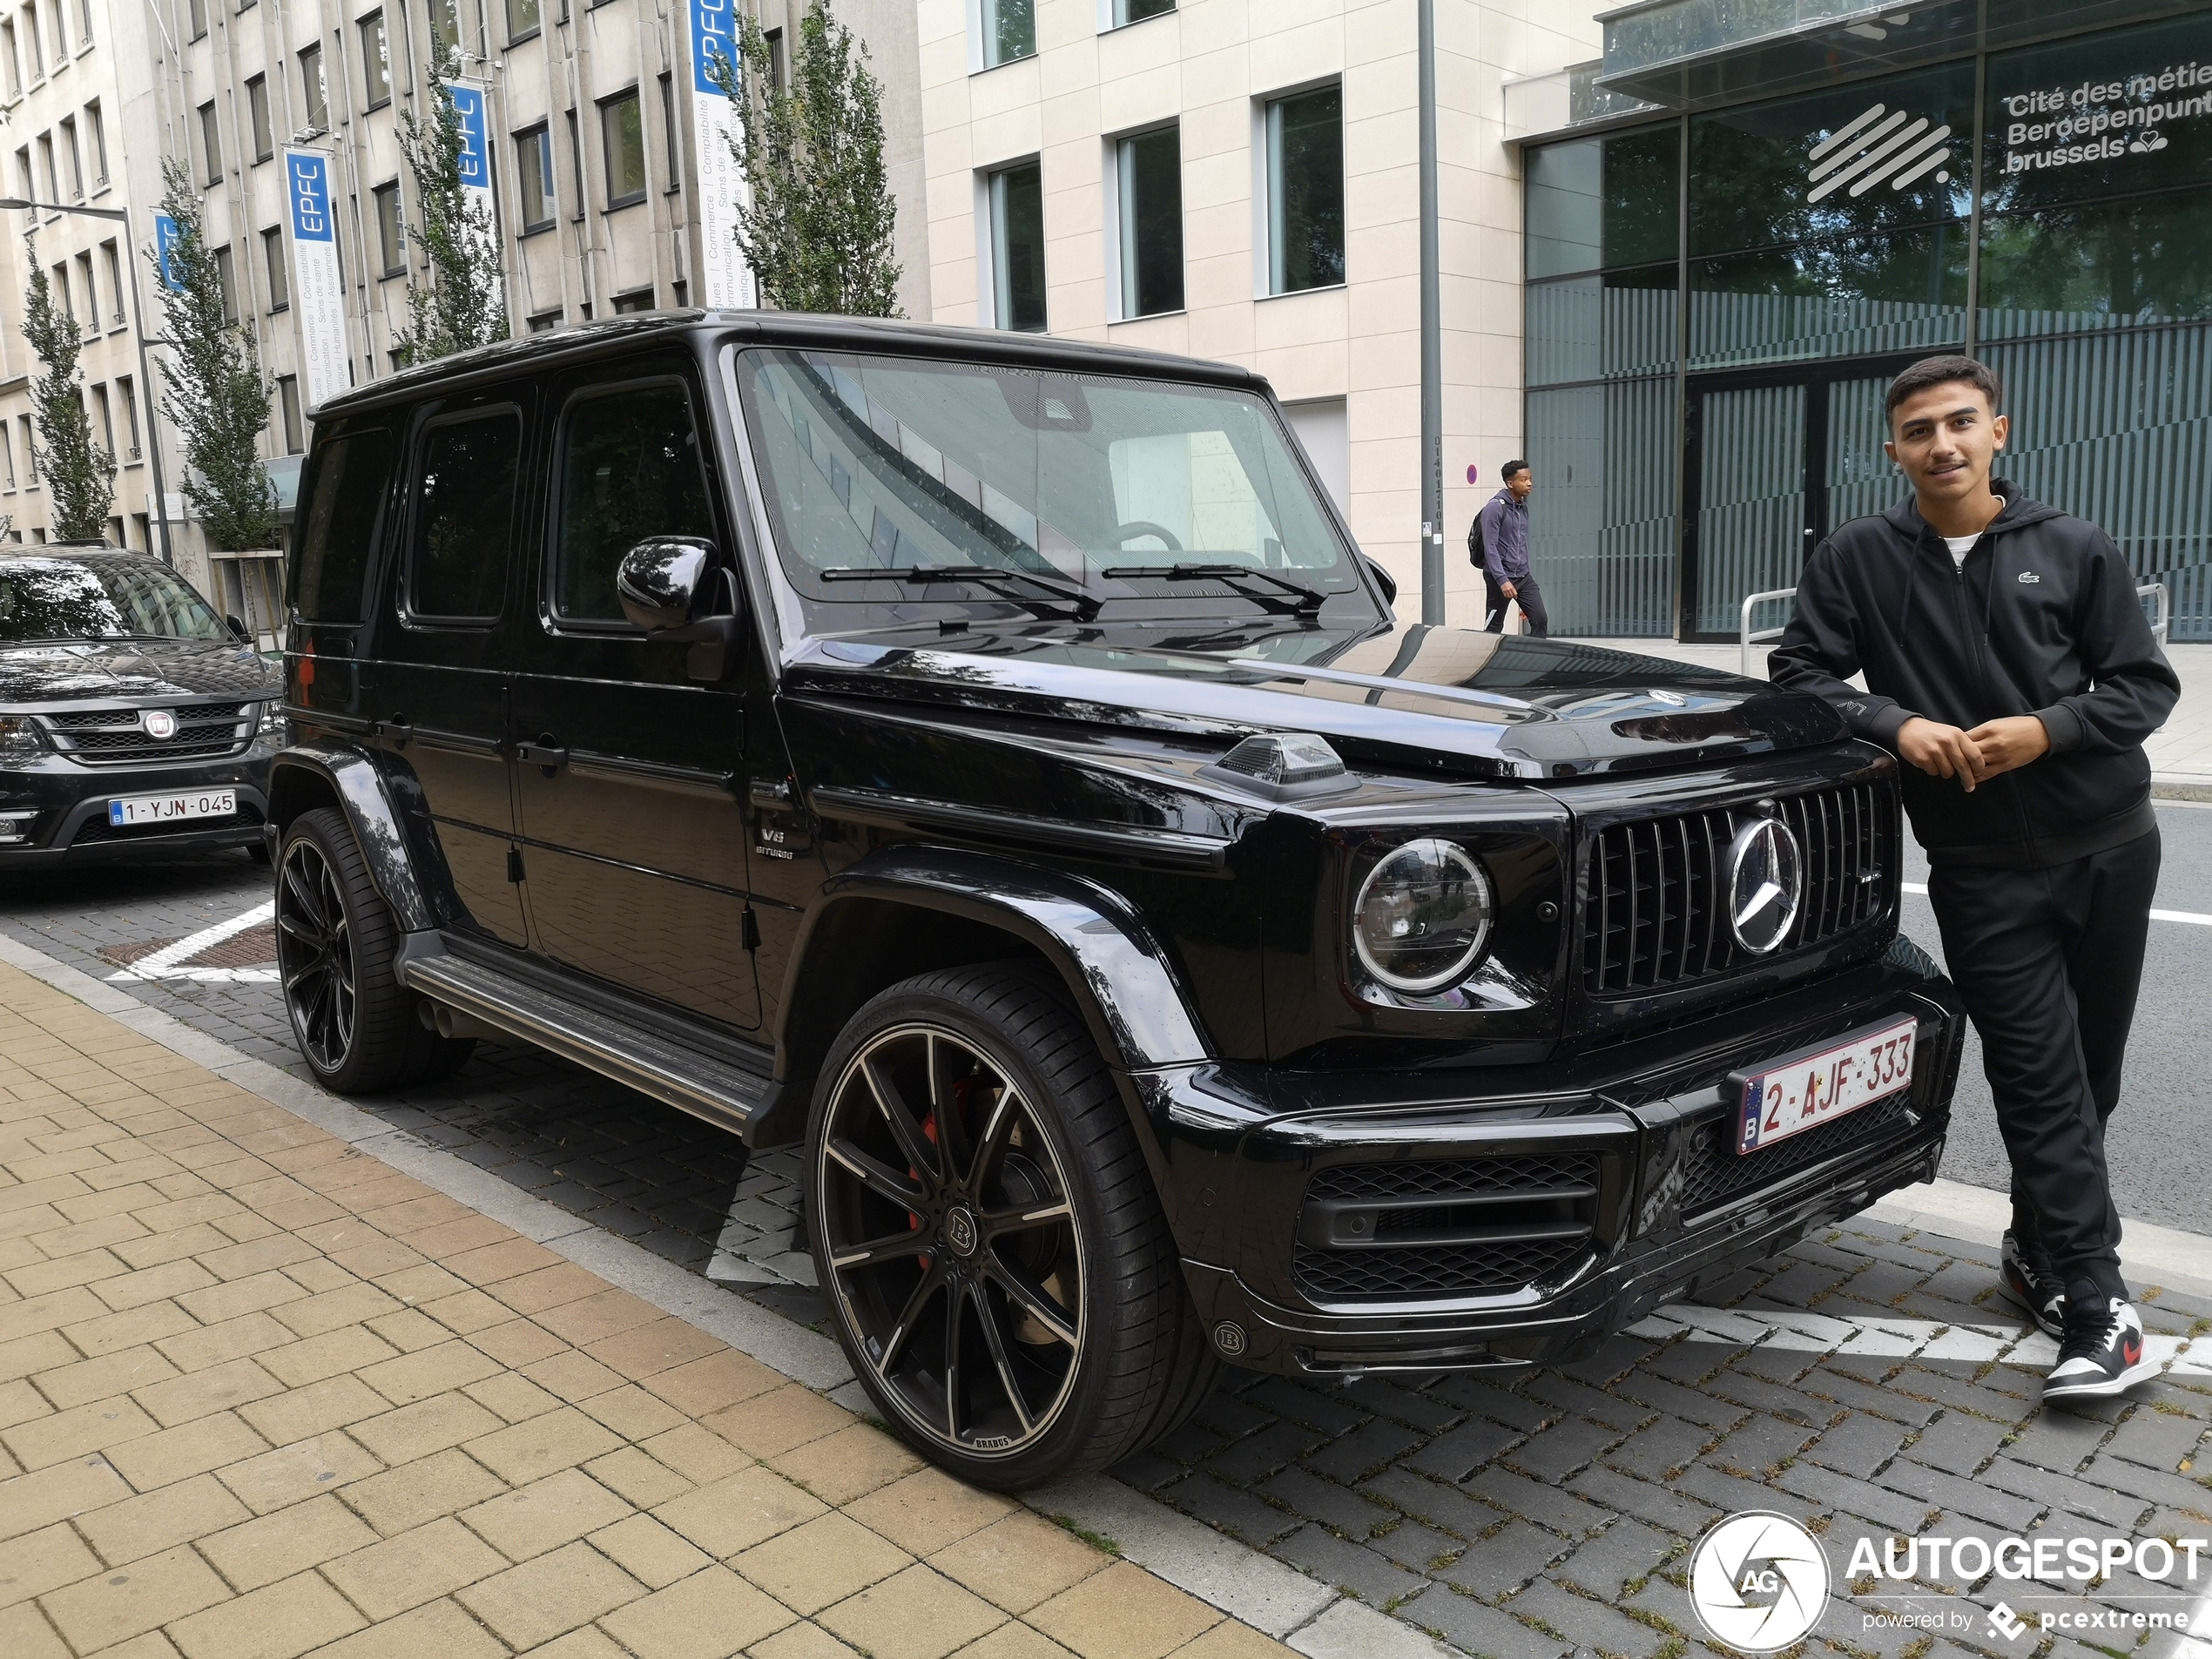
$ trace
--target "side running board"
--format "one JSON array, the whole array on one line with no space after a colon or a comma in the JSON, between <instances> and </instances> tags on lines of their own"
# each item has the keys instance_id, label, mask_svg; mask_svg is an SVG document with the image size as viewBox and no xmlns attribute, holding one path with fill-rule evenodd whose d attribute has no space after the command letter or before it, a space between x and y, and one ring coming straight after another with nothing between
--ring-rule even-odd
<instances>
[{"instance_id":1,"label":"side running board","mask_svg":"<svg viewBox=\"0 0 2212 1659\"><path fill-rule=\"evenodd\" d=\"M751 1145L780 1090L770 1078L490 966L449 954L403 949L398 970L402 981L425 996L738 1135Z\"/></svg>"}]
</instances>

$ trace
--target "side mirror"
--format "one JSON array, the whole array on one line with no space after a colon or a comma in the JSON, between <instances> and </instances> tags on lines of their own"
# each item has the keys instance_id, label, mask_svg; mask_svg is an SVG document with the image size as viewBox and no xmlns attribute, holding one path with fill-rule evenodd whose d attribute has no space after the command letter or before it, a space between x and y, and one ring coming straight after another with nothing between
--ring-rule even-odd
<instances>
[{"instance_id":1,"label":"side mirror","mask_svg":"<svg viewBox=\"0 0 2212 1659\"><path fill-rule=\"evenodd\" d=\"M1362 555L1372 576L1380 589L1387 604L1394 605L1398 597L1398 585L1394 578L1380 563L1371 557Z\"/></svg>"},{"instance_id":2,"label":"side mirror","mask_svg":"<svg viewBox=\"0 0 2212 1659\"><path fill-rule=\"evenodd\" d=\"M239 643L251 643L251 637L243 622L236 615L226 615L224 619L227 628L233 637Z\"/></svg>"},{"instance_id":3,"label":"side mirror","mask_svg":"<svg viewBox=\"0 0 2212 1659\"><path fill-rule=\"evenodd\" d=\"M645 631L651 641L688 644L686 676L698 682L725 680L735 665L738 639L737 587L732 572L718 564L718 550L712 542L697 536L663 536L638 543L622 559L616 578L617 594L627 619Z\"/></svg>"}]
</instances>

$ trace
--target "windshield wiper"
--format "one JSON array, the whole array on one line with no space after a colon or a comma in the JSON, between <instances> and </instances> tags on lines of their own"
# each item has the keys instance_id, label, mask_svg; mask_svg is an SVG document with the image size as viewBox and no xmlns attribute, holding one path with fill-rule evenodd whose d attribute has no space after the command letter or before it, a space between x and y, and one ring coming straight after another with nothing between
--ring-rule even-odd
<instances>
[{"instance_id":1,"label":"windshield wiper","mask_svg":"<svg viewBox=\"0 0 2212 1659\"><path fill-rule=\"evenodd\" d=\"M1242 595L1275 613L1309 616L1319 611L1326 595L1263 569L1229 563L1178 562L1173 564L1114 567L1103 570L1100 574L1109 578L1150 577L1172 581L1211 579L1251 579L1264 583L1294 597L1288 605L1267 594L1244 591Z\"/></svg>"},{"instance_id":2,"label":"windshield wiper","mask_svg":"<svg viewBox=\"0 0 2212 1659\"><path fill-rule=\"evenodd\" d=\"M1089 622L1097 615L1101 601L1076 584L1011 566L981 565L945 566L917 565L899 567L830 567L813 573L824 581L890 580L915 583L1020 581L1071 604L1077 621ZM1015 603L1027 603L1018 596L1007 596Z\"/></svg>"}]
</instances>

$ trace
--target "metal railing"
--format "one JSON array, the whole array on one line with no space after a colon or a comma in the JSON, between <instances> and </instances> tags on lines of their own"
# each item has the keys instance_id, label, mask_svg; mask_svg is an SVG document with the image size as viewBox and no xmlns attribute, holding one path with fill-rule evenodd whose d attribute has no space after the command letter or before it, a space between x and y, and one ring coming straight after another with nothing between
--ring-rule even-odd
<instances>
[{"instance_id":1,"label":"metal railing","mask_svg":"<svg viewBox=\"0 0 2212 1659\"><path fill-rule=\"evenodd\" d=\"M1750 625L1755 607L1764 603L1793 600L1796 588L1750 594L1742 603L1739 634L1740 671L1745 677L1752 677L1752 646L1777 639L1786 631L1786 624L1755 631ZM2139 585L2134 590L2139 597L2155 599L2153 635L2162 650L2168 643L2172 615L2170 586L2162 581Z\"/></svg>"}]
</instances>

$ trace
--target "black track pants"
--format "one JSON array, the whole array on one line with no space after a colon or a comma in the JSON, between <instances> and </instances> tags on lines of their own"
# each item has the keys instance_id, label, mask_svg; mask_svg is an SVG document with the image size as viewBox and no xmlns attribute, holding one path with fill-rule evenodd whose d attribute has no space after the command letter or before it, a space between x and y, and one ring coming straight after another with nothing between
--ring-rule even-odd
<instances>
[{"instance_id":1,"label":"black track pants","mask_svg":"<svg viewBox=\"0 0 2212 1659\"><path fill-rule=\"evenodd\" d=\"M2119 1100L2127 1042L2134 1009L2161 849L2155 830L2122 846L2042 871L1999 870L1937 864L1930 873L1930 896L1940 928L1947 966L1982 1041L1986 1072L2013 1169L2015 1210L2033 1213L2044 1250L2066 1281L2094 1280L2102 1294L2126 1295L2117 1261L2121 1224L2109 1191L2103 1130Z\"/></svg>"},{"instance_id":2,"label":"black track pants","mask_svg":"<svg viewBox=\"0 0 2212 1659\"><path fill-rule=\"evenodd\" d=\"M1483 571L1486 593L1486 631L1501 634L1507 605L1519 604L1527 623L1529 634L1536 637L1548 637L1548 617L1541 590L1532 575L1514 578L1515 597L1508 601L1498 580L1486 567Z\"/></svg>"}]
</instances>

